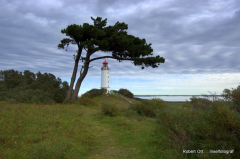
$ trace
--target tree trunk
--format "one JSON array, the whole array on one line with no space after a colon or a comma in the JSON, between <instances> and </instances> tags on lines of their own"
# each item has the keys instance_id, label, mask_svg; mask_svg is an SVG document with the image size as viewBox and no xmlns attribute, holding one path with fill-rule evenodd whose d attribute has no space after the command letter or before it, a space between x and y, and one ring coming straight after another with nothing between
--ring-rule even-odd
<instances>
[{"instance_id":1,"label":"tree trunk","mask_svg":"<svg viewBox=\"0 0 240 159\"><path fill-rule=\"evenodd\" d=\"M86 58L83 71L82 74L80 71L80 77L79 77L75 86L75 89L73 94L72 97L71 101L75 101L78 97L78 95L81 85L82 82L86 76L89 68L89 62L86 62L90 59L88 58L90 57Z\"/></svg>"},{"instance_id":2,"label":"tree trunk","mask_svg":"<svg viewBox=\"0 0 240 159\"><path fill-rule=\"evenodd\" d=\"M73 86L75 82L76 76L77 73L79 60L82 52L82 47L78 47L78 52L76 57L73 71L71 81L70 86L67 92L67 94L65 98L65 101L70 101L73 90Z\"/></svg>"}]
</instances>

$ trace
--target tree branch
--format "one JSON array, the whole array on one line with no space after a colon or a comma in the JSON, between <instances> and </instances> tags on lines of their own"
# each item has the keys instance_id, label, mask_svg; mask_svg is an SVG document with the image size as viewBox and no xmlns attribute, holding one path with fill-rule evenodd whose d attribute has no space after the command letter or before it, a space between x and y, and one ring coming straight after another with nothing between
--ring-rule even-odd
<instances>
[{"instance_id":1,"label":"tree branch","mask_svg":"<svg viewBox=\"0 0 240 159\"><path fill-rule=\"evenodd\" d=\"M96 48L95 48L91 50L90 51L90 56L96 52L100 50L102 50L98 47Z\"/></svg>"}]
</instances>

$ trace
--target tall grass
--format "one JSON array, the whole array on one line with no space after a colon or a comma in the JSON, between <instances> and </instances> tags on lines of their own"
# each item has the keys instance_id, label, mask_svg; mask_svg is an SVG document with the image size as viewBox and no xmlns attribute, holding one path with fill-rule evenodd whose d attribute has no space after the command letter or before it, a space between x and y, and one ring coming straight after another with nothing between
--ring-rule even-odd
<instances>
[{"instance_id":1,"label":"tall grass","mask_svg":"<svg viewBox=\"0 0 240 159\"><path fill-rule=\"evenodd\" d=\"M0 102L0 158L71 158L85 158L97 144L96 139L93 134L94 132L87 129L88 125L82 119L82 115L83 111L79 105L68 104L64 105L57 104L53 105L33 104L12 104L5 102Z\"/></svg>"},{"instance_id":2,"label":"tall grass","mask_svg":"<svg viewBox=\"0 0 240 159\"><path fill-rule=\"evenodd\" d=\"M164 104L164 101L160 99L153 99L151 100L142 100L142 102L140 102L130 105L129 109L135 111L140 115L150 117L155 117L158 110L161 109Z\"/></svg>"},{"instance_id":3,"label":"tall grass","mask_svg":"<svg viewBox=\"0 0 240 159\"><path fill-rule=\"evenodd\" d=\"M82 105L89 106L93 106L97 105L97 103L94 99L87 96L81 96L80 99L79 97L75 103L78 103Z\"/></svg>"},{"instance_id":4,"label":"tall grass","mask_svg":"<svg viewBox=\"0 0 240 159\"><path fill-rule=\"evenodd\" d=\"M116 103L110 102L103 102L102 104L101 111L103 115L107 115L113 117L113 116L117 116L119 113L119 108L114 104Z\"/></svg>"},{"instance_id":5,"label":"tall grass","mask_svg":"<svg viewBox=\"0 0 240 159\"><path fill-rule=\"evenodd\" d=\"M157 124L154 118L149 118L141 115L141 120L139 120L139 116L135 113L131 116L119 114L121 105L127 101L123 101L116 104L112 103L103 103L102 107L96 106L85 106L76 102L75 103L47 105L41 104L16 104L5 102L0 102L0 158L19 158L23 159L36 158L119 158L166 158L170 154L166 151L162 151L164 144L155 142L160 138L163 142L166 137L165 134L160 133L158 136L154 135L155 128ZM106 115L101 115L102 111L106 113ZM103 101L101 98L97 102ZM125 104L121 111L125 108ZM122 99L120 96L118 100Z\"/></svg>"},{"instance_id":6,"label":"tall grass","mask_svg":"<svg viewBox=\"0 0 240 159\"><path fill-rule=\"evenodd\" d=\"M183 107L178 108L169 106L165 106L162 110L158 112L157 118L160 125L164 125L164 128L168 134L169 140L169 146L174 147L179 150L180 154L184 149L189 150L204 150L204 153L200 154L183 154L182 152L182 157L193 158L203 157L204 158L210 158L214 157L221 158L239 158L240 152L240 115L236 111L232 110L230 106L224 101L217 101L213 102L201 99L194 98L191 102L183 104ZM209 153L209 150L234 150L234 153L230 154L223 154L219 153L213 154Z\"/></svg>"}]
</instances>

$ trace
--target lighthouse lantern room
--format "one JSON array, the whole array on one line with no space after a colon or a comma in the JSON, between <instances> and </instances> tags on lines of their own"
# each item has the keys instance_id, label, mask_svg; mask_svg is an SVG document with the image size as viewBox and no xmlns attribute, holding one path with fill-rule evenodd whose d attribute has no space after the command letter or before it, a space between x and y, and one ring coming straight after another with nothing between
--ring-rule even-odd
<instances>
[{"instance_id":1,"label":"lighthouse lantern room","mask_svg":"<svg viewBox=\"0 0 240 159\"><path fill-rule=\"evenodd\" d=\"M107 93L110 93L110 89L109 78L109 70L107 61L105 60L103 63L103 65L101 69L101 88L103 88L107 90Z\"/></svg>"}]
</instances>

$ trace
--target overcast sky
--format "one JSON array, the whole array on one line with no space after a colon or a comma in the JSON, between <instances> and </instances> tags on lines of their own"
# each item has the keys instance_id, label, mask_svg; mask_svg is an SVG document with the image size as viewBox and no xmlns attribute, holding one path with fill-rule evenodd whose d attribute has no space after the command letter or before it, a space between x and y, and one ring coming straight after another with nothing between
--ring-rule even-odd
<instances>
[{"instance_id":1,"label":"overcast sky","mask_svg":"<svg viewBox=\"0 0 240 159\"><path fill-rule=\"evenodd\" d=\"M209 91L220 95L225 88L236 88L240 82L240 0L182 0L0 0L0 70L14 69L20 71L29 70L35 73L39 71L53 74L60 78L69 82L71 77L74 63L73 56L76 52L76 46L69 46L68 52L62 49L58 49L57 46L61 39L65 37L60 31L72 23L79 24L88 23L92 24L91 16L95 18L98 16L108 19L107 25L113 25L118 21L128 23L128 33L146 39L147 43L151 43L154 50L154 55L159 55L167 60L157 68L150 68L142 69L133 65L130 61L124 61L120 63L112 59L107 59L110 69L110 88L117 90L121 88L127 88L136 95L150 94L161 95L196 95L207 94ZM80 94L85 92L93 88L100 88L101 67L104 60L101 59L90 64L92 67L84 81L80 90ZM95 54L103 55L102 51Z\"/></svg>"}]
</instances>

